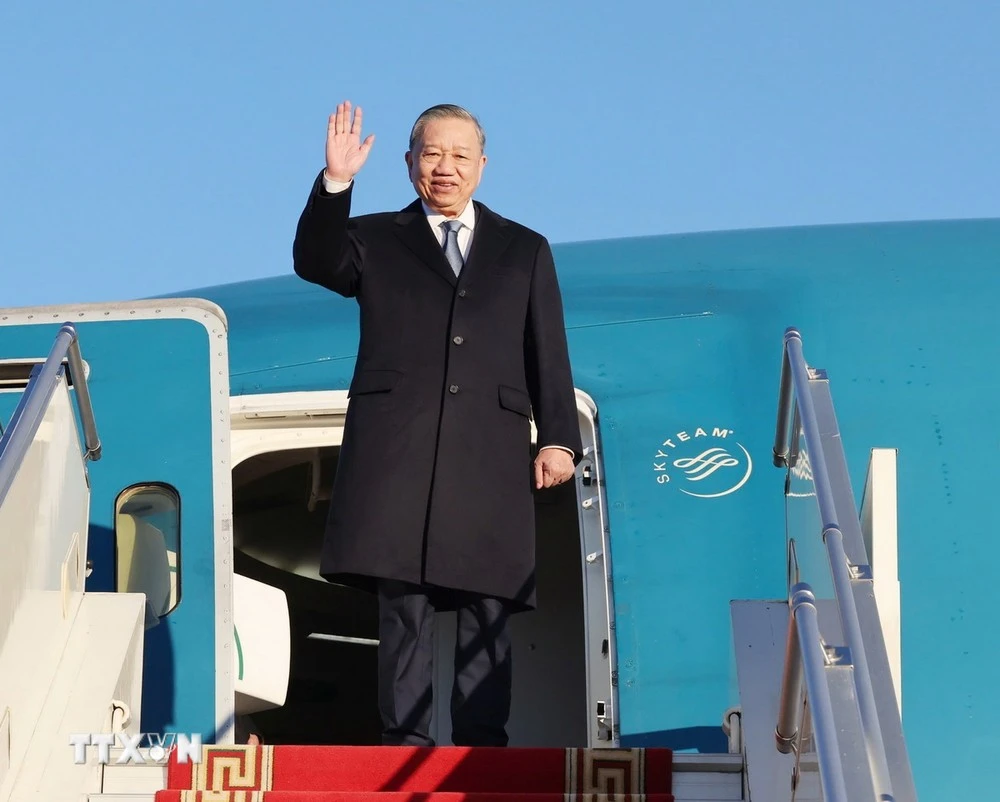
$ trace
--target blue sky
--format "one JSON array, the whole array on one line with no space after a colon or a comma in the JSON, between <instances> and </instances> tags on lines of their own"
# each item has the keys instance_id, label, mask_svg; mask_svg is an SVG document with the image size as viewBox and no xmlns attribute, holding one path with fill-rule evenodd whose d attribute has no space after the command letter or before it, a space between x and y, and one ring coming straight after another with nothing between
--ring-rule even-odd
<instances>
[{"instance_id":1,"label":"blue sky","mask_svg":"<svg viewBox=\"0 0 1000 802\"><path fill-rule=\"evenodd\" d=\"M1000 216L1000 162L997 158L1000 7L989 4L726 2L412 2L101 2L83 3L5 0L0 9L0 306L125 299L289 272L294 225L323 158L326 116L345 97L362 106L376 146L357 182L355 213L403 207L414 197L402 160L409 128L418 112L438 102L459 102L479 114L487 130L489 163L478 196L496 211L542 231L554 242L704 230L861 221Z\"/></svg>"}]
</instances>

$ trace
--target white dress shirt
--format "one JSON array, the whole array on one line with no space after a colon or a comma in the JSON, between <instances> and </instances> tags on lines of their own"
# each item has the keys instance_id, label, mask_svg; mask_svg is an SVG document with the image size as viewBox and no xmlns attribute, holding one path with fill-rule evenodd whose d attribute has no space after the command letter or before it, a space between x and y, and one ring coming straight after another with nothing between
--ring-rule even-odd
<instances>
[{"instance_id":1,"label":"white dress shirt","mask_svg":"<svg viewBox=\"0 0 1000 802\"><path fill-rule=\"evenodd\" d=\"M464 262L468 257L475 226L475 206L470 200L458 218L463 224L457 235L458 245ZM425 202L421 201L424 213L432 232L443 250L445 239L445 232L440 225L450 219L444 215L430 209ZM323 179L324 188L328 193L335 194L342 192L350 187L351 182L340 182L329 179L324 170ZM566 452L573 456L573 451L566 447L555 445L543 446L541 450L549 448L557 448Z\"/></svg>"},{"instance_id":2,"label":"white dress shirt","mask_svg":"<svg viewBox=\"0 0 1000 802\"><path fill-rule=\"evenodd\" d=\"M470 201L462 212L457 218L463 225L458 231L457 238L458 245L463 261L467 260L473 237L476 217L474 204ZM442 224L451 219L432 210L422 201L421 202L426 218L440 246L444 248L446 231L442 228Z\"/></svg>"},{"instance_id":3,"label":"white dress shirt","mask_svg":"<svg viewBox=\"0 0 1000 802\"><path fill-rule=\"evenodd\" d=\"M474 204L470 201L457 219L464 225L459 229L457 237L459 247L463 260L467 260L471 246L476 217ZM444 215L430 209L425 202L421 201L424 213L434 235L440 246L444 249L445 233L441 225L450 219ZM333 195L344 191L350 187L351 182L340 182L329 179L324 170L323 181L325 190Z\"/></svg>"}]
</instances>

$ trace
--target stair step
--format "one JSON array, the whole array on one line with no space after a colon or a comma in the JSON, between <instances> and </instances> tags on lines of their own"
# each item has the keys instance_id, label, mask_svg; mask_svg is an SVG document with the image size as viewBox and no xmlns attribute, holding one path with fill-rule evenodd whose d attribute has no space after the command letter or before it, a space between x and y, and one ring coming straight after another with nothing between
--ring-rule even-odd
<instances>
[{"instance_id":1,"label":"stair step","mask_svg":"<svg viewBox=\"0 0 1000 802\"><path fill-rule=\"evenodd\" d=\"M672 780L672 789L676 802L744 802L744 766L742 754L712 754L682 753L673 755Z\"/></svg>"},{"instance_id":2,"label":"stair step","mask_svg":"<svg viewBox=\"0 0 1000 802\"><path fill-rule=\"evenodd\" d=\"M145 765L135 764L109 764L102 767L101 791L105 794L127 795L132 794L152 794L167 787L167 766L151 762Z\"/></svg>"}]
</instances>

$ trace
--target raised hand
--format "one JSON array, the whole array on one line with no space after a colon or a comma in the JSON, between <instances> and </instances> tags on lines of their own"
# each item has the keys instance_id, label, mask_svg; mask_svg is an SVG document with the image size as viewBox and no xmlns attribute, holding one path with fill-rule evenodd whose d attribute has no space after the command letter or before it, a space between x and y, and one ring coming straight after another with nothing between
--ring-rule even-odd
<instances>
[{"instance_id":1,"label":"raised hand","mask_svg":"<svg viewBox=\"0 0 1000 802\"><path fill-rule=\"evenodd\" d=\"M373 134L368 136L362 144L360 138L362 127L362 108L357 106L353 121L351 119L351 102L345 101L337 106L337 111L329 117L326 147L326 173L331 180L347 183L359 172L366 160L375 138Z\"/></svg>"}]
</instances>

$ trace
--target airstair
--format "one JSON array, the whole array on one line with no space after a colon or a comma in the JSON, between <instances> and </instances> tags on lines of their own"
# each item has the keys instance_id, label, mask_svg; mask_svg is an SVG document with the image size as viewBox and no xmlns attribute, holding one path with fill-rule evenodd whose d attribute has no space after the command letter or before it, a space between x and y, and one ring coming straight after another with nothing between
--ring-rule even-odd
<instances>
[{"instance_id":1,"label":"airstair","mask_svg":"<svg viewBox=\"0 0 1000 802\"><path fill-rule=\"evenodd\" d=\"M895 564L895 453L873 450L859 515L825 373L807 366L799 333L790 329L784 339L774 455L775 466L786 471L788 597L776 600L736 600L730 604L741 705L723 716L731 752L717 755L673 754L671 792L674 802L737 800L759 802L859 801L912 802L916 796L900 718L898 600ZM67 733L119 733L140 709L142 649L147 602L141 593L84 593L89 513L88 462L101 458L101 447L75 328L68 323L61 328L46 361L36 366L0 442L0 800L97 800L133 802L167 799L168 771L156 757L145 753L147 765L115 764L122 749L111 749L111 764L70 761ZM218 793L197 798L237 799L217 788Z\"/></svg>"},{"instance_id":2,"label":"airstair","mask_svg":"<svg viewBox=\"0 0 1000 802\"><path fill-rule=\"evenodd\" d=\"M896 574L895 521L895 452L873 450L860 516L856 505L826 372L807 366L800 333L791 328L785 333L773 464L787 471L785 490L787 527L788 595L784 601L733 601L732 616L740 694L742 731L749 799L782 802L789 800L912 802L917 796L902 729L899 672L899 590Z\"/></svg>"},{"instance_id":3,"label":"airstair","mask_svg":"<svg viewBox=\"0 0 1000 802\"><path fill-rule=\"evenodd\" d=\"M27 384L0 441L0 801L64 799L69 791L96 787L98 767L67 759L67 733L110 732L113 699L138 706L141 689L142 646L145 600L138 594L84 594L90 502L87 463L99 459L102 452L75 328L67 324L59 330L46 360L33 366ZM19 380L14 365L0 363L0 378L8 387Z\"/></svg>"}]
</instances>

